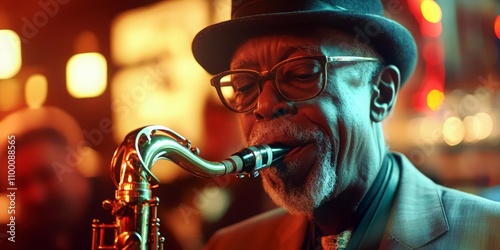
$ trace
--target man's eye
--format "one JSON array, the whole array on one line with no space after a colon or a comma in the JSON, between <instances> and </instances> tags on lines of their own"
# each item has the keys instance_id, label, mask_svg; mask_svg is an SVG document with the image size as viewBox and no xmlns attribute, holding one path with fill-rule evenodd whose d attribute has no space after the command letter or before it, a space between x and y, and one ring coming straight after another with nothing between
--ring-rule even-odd
<instances>
[{"instance_id":1,"label":"man's eye","mask_svg":"<svg viewBox=\"0 0 500 250\"><path fill-rule=\"evenodd\" d=\"M289 65L284 65L278 72L279 79L281 82L296 83L316 81L321 73L320 65L315 61L299 61L295 62L291 62Z\"/></svg>"},{"instance_id":2,"label":"man's eye","mask_svg":"<svg viewBox=\"0 0 500 250\"><path fill-rule=\"evenodd\" d=\"M296 70L287 72L284 78L286 82L294 83L307 82L312 82L318 80L319 74L320 76L320 72L318 69L310 68L303 68Z\"/></svg>"},{"instance_id":3,"label":"man's eye","mask_svg":"<svg viewBox=\"0 0 500 250\"><path fill-rule=\"evenodd\" d=\"M235 77L232 81L235 91L240 92L247 92L251 90L255 87L255 83L254 85L255 80L254 77L244 76L240 76L239 77Z\"/></svg>"},{"instance_id":4,"label":"man's eye","mask_svg":"<svg viewBox=\"0 0 500 250\"><path fill-rule=\"evenodd\" d=\"M291 79L302 81L309 81L317 79L317 72L313 72L305 73L307 72L302 73L298 72L300 73L295 73L290 76Z\"/></svg>"}]
</instances>

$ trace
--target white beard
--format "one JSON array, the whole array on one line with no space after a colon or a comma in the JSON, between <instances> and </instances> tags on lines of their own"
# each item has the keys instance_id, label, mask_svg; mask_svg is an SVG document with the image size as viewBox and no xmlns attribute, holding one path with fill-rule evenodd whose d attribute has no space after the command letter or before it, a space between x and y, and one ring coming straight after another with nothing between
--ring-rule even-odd
<instances>
[{"instance_id":1,"label":"white beard","mask_svg":"<svg viewBox=\"0 0 500 250\"><path fill-rule=\"evenodd\" d=\"M260 123L254 127L250 136L250 143L253 145L265 141L272 142L277 139L285 137L290 138L295 138L299 141L307 141L312 139L316 144L318 150L317 154L318 158L314 163L304 183L298 186L292 185L285 179L287 175L293 175L300 168L299 159L293 159L285 165L265 169L261 171L264 189L276 204L283 207L288 210L291 214L300 215L312 216L313 210L331 198L334 192L337 177L335 171L332 167L332 146L329 139L319 128L312 126L302 127L285 119L275 119L264 124Z\"/></svg>"}]
</instances>

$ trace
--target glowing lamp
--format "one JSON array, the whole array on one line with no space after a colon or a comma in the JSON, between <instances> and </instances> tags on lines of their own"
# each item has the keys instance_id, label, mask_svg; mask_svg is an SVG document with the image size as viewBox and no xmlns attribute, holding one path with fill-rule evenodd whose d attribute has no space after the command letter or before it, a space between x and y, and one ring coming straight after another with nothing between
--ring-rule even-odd
<instances>
[{"instance_id":1,"label":"glowing lamp","mask_svg":"<svg viewBox=\"0 0 500 250\"><path fill-rule=\"evenodd\" d=\"M107 84L107 63L105 57L98 53L93 52L91 53L84 53L75 55L69 59L66 69L66 73L67 89L71 96L78 98L90 98L99 96L105 91Z\"/></svg>"},{"instance_id":2,"label":"glowing lamp","mask_svg":"<svg viewBox=\"0 0 500 250\"><path fill-rule=\"evenodd\" d=\"M25 99L28 107L33 108L38 108L42 106L46 99L47 95L47 91L48 85L46 77L40 74L36 74L29 77L26 83L25 90Z\"/></svg>"},{"instance_id":3,"label":"glowing lamp","mask_svg":"<svg viewBox=\"0 0 500 250\"><path fill-rule=\"evenodd\" d=\"M0 30L0 79L8 79L16 75L19 71L21 67L22 62L21 53L21 44L19 36L15 32L11 30Z\"/></svg>"}]
</instances>

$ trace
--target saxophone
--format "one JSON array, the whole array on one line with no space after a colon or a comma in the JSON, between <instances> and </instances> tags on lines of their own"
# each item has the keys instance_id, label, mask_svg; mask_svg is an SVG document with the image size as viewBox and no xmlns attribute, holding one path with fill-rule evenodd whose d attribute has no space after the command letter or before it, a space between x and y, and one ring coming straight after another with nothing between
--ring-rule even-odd
<instances>
[{"instance_id":1,"label":"saxophone","mask_svg":"<svg viewBox=\"0 0 500 250\"><path fill-rule=\"evenodd\" d=\"M117 188L114 200L106 200L102 202L103 209L108 209L115 218L115 222L111 224L102 223L94 218L92 225L92 250L163 250L165 240L159 232L160 222L157 212L160 200L156 197L152 197L152 188L159 187L159 180L152 174L151 169L155 162L161 159L169 160L180 166L197 177L216 177L234 173L240 178L249 176L254 177L258 176L260 170L271 165L275 161L281 159L291 149L278 145L266 145L252 146L243 149L226 159L219 162L212 162L199 158L199 149L191 146L191 142L175 132L163 126L154 125L140 128L129 133L121 144L116 150L111 161L111 178ZM109 232L113 232L113 242L109 242Z\"/></svg>"}]
</instances>

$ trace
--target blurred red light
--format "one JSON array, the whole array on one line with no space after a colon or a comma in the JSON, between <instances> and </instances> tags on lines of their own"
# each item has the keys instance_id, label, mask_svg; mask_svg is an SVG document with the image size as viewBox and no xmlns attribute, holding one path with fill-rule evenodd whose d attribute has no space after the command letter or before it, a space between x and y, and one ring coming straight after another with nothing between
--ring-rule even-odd
<instances>
[{"instance_id":1,"label":"blurred red light","mask_svg":"<svg viewBox=\"0 0 500 250\"><path fill-rule=\"evenodd\" d=\"M424 46L423 51L423 57L425 61L429 64L434 65L442 64L444 61L444 49L442 45L439 41L430 41Z\"/></svg>"},{"instance_id":2,"label":"blurred red light","mask_svg":"<svg viewBox=\"0 0 500 250\"><path fill-rule=\"evenodd\" d=\"M494 25L494 30L497 38L500 39L500 15L496 17Z\"/></svg>"},{"instance_id":3,"label":"blurred red light","mask_svg":"<svg viewBox=\"0 0 500 250\"><path fill-rule=\"evenodd\" d=\"M432 38L436 38L440 36L442 31L442 26L441 22L435 23L431 23L425 20L422 20L420 23L421 32L423 36Z\"/></svg>"}]
</instances>

